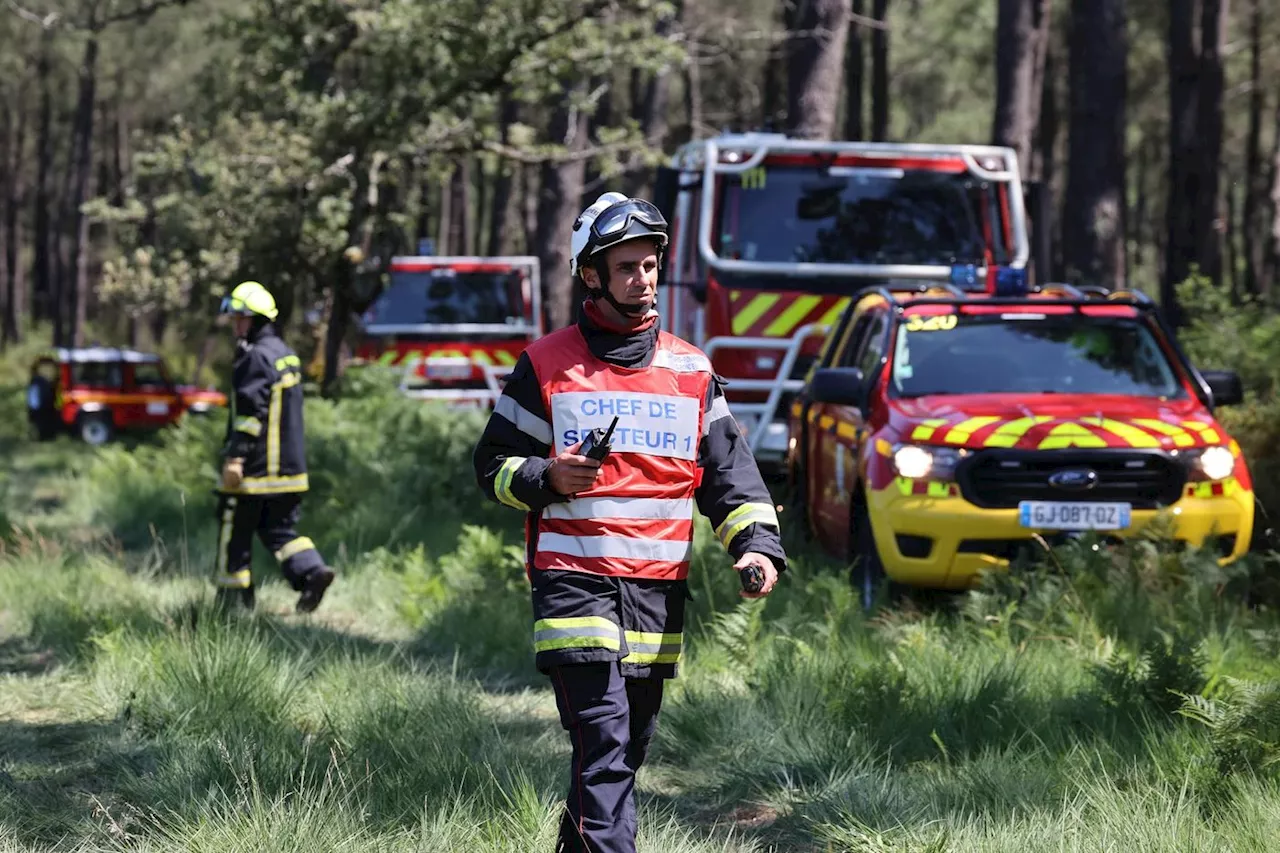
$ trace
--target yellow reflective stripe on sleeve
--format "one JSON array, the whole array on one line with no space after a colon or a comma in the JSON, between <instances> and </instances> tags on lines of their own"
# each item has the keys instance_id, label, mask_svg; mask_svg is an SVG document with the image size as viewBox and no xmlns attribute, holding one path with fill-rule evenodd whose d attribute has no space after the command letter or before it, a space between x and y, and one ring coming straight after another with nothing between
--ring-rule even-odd
<instances>
[{"instance_id":1,"label":"yellow reflective stripe on sleeve","mask_svg":"<svg viewBox=\"0 0 1280 853\"><path fill-rule=\"evenodd\" d=\"M625 634L628 647L628 654L622 658L622 663L646 664L661 663L678 663L682 653L683 637L681 633L640 632L627 630Z\"/></svg>"},{"instance_id":2,"label":"yellow reflective stripe on sleeve","mask_svg":"<svg viewBox=\"0 0 1280 853\"><path fill-rule=\"evenodd\" d=\"M300 358L296 355L288 355L276 360L275 366L278 371L282 371L290 366L300 367L301 363Z\"/></svg>"},{"instance_id":3,"label":"yellow reflective stripe on sleeve","mask_svg":"<svg viewBox=\"0 0 1280 853\"><path fill-rule=\"evenodd\" d=\"M947 420L940 418L924 420L920 425L916 426L911 435L911 439L917 441L924 441L930 439L937 428L943 426Z\"/></svg>"},{"instance_id":4,"label":"yellow reflective stripe on sleeve","mask_svg":"<svg viewBox=\"0 0 1280 853\"><path fill-rule=\"evenodd\" d=\"M1136 448L1157 448L1161 445L1158 439L1146 432L1132 425L1111 419L1096 417L1083 417L1082 422L1100 427L1116 435Z\"/></svg>"},{"instance_id":5,"label":"yellow reflective stripe on sleeve","mask_svg":"<svg viewBox=\"0 0 1280 853\"><path fill-rule=\"evenodd\" d=\"M260 420L254 417L242 416L236 418L233 424L233 431L242 432L255 437L261 436L262 426Z\"/></svg>"},{"instance_id":6,"label":"yellow reflective stripe on sleeve","mask_svg":"<svg viewBox=\"0 0 1280 853\"><path fill-rule=\"evenodd\" d=\"M308 550L314 550L315 546L312 540L307 537L299 537L290 541L274 554L278 562L282 562L298 554Z\"/></svg>"},{"instance_id":7,"label":"yellow reflective stripe on sleeve","mask_svg":"<svg viewBox=\"0 0 1280 853\"><path fill-rule=\"evenodd\" d=\"M619 626L607 617L588 616L583 617L549 618L537 620L534 624L534 652L554 651L568 648L602 648L618 651L621 647Z\"/></svg>"},{"instance_id":8,"label":"yellow reflective stripe on sleeve","mask_svg":"<svg viewBox=\"0 0 1280 853\"><path fill-rule=\"evenodd\" d=\"M244 589L251 586L251 574L250 570L246 569L235 573L229 574L220 574L215 577L214 582L216 586L223 588Z\"/></svg>"},{"instance_id":9,"label":"yellow reflective stripe on sleeve","mask_svg":"<svg viewBox=\"0 0 1280 853\"><path fill-rule=\"evenodd\" d=\"M1009 448L1014 447L1031 428L1054 419L1049 416L1033 416L1016 419L1003 424L994 431L982 444L987 447L1002 447Z\"/></svg>"},{"instance_id":10,"label":"yellow reflective stripe on sleeve","mask_svg":"<svg viewBox=\"0 0 1280 853\"><path fill-rule=\"evenodd\" d=\"M527 512L531 511L531 507L514 496L512 489L515 474L521 466L526 461L526 457L510 457L503 462L495 477L494 486L495 497L502 503L513 508Z\"/></svg>"},{"instance_id":11,"label":"yellow reflective stripe on sleeve","mask_svg":"<svg viewBox=\"0 0 1280 853\"><path fill-rule=\"evenodd\" d=\"M278 380L273 387L286 388L292 387L301 383L303 377L298 373L286 373Z\"/></svg>"},{"instance_id":12,"label":"yellow reflective stripe on sleeve","mask_svg":"<svg viewBox=\"0 0 1280 853\"><path fill-rule=\"evenodd\" d=\"M1195 443L1191 435L1179 427L1157 419L1136 419L1132 422L1144 428L1166 436L1172 437L1176 446L1181 447L1189 447Z\"/></svg>"},{"instance_id":13,"label":"yellow reflective stripe on sleeve","mask_svg":"<svg viewBox=\"0 0 1280 853\"><path fill-rule=\"evenodd\" d=\"M1037 447L1042 450L1059 449L1070 447L1104 448L1108 445L1106 441L1081 424L1073 422L1066 422L1054 427L1049 434Z\"/></svg>"},{"instance_id":14,"label":"yellow reflective stripe on sleeve","mask_svg":"<svg viewBox=\"0 0 1280 853\"><path fill-rule=\"evenodd\" d=\"M972 417L955 425L946 435L944 440L949 443L963 443L968 441L974 432L999 421L1000 417L990 416Z\"/></svg>"},{"instance_id":15,"label":"yellow reflective stripe on sleeve","mask_svg":"<svg viewBox=\"0 0 1280 853\"><path fill-rule=\"evenodd\" d=\"M269 478L279 475L281 432L282 387L278 382L272 389L269 406L268 422L266 473Z\"/></svg>"},{"instance_id":16,"label":"yellow reflective stripe on sleeve","mask_svg":"<svg viewBox=\"0 0 1280 853\"><path fill-rule=\"evenodd\" d=\"M1205 442L1211 444L1216 444L1220 442L1221 438L1218 432L1212 426L1197 421L1185 420L1182 425L1199 433Z\"/></svg>"},{"instance_id":17,"label":"yellow reflective stripe on sleeve","mask_svg":"<svg viewBox=\"0 0 1280 853\"><path fill-rule=\"evenodd\" d=\"M735 537L750 525L754 523L770 524L775 527L779 526L775 508L771 504L759 503L747 503L733 509L715 531L722 544L727 548Z\"/></svg>"}]
</instances>

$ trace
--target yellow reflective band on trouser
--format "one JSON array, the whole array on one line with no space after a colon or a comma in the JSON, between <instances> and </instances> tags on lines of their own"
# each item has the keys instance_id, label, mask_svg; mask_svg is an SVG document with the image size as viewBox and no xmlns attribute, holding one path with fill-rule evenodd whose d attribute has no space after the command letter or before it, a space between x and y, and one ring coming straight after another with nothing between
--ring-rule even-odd
<instances>
[{"instance_id":1,"label":"yellow reflective band on trouser","mask_svg":"<svg viewBox=\"0 0 1280 853\"><path fill-rule=\"evenodd\" d=\"M1145 431L1126 423L1110 419L1098 417L1085 417L1080 420L1085 423L1097 426L1116 435L1133 447L1138 448L1160 448L1159 440Z\"/></svg>"},{"instance_id":2,"label":"yellow reflective band on trouser","mask_svg":"<svg viewBox=\"0 0 1280 853\"><path fill-rule=\"evenodd\" d=\"M246 477L236 491L239 494L255 495L288 493L306 491L309 487L309 479L306 473L297 475L285 477Z\"/></svg>"},{"instance_id":3,"label":"yellow reflective band on trouser","mask_svg":"<svg viewBox=\"0 0 1280 853\"><path fill-rule=\"evenodd\" d=\"M1195 443L1193 437L1181 428L1157 419L1134 419L1134 423L1142 427L1166 436L1172 437L1176 446L1181 447L1189 447Z\"/></svg>"},{"instance_id":4,"label":"yellow reflective band on trouser","mask_svg":"<svg viewBox=\"0 0 1280 853\"><path fill-rule=\"evenodd\" d=\"M279 474L281 435L282 386L278 383L272 388L269 406L266 463L268 477L274 477Z\"/></svg>"},{"instance_id":5,"label":"yellow reflective band on trouser","mask_svg":"<svg viewBox=\"0 0 1280 853\"><path fill-rule=\"evenodd\" d=\"M644 664L675 664L679 662L682 652L682 633L637 632L628 630L625 634L629 652L622 660L621 663Z\"/></svg>"},{"instance_id":6,"label":"yellow reflective band on trouser","mask_svg":"<svg viewBox=\"0 0 1280 853\"><path fill-rule=\"evenodd\" d=\"M249 569L245 569L238 572L227 574L218 574L214 580L215 585L221 588L246 589L251 586L251 573Z\"/></svg>"},{"instance_id":7,"label":"yellow reflective band on trouser","mask_svg":"<svg viewBox=\"0 0 1280 853\"><path fill-rule=\"evenodd\" d=\"M928 440L933 434L936 429L946 423L945 419L937 418L925 420L912 431L911 440L920 441Z\"/></svg>"},{"instance_id":8,"label":"yellow reflective band on trouser","mask_svg":"<svg viewBox=\"0 0 1280 853\"><path fill-rule=\"evenodd\" d=\"M1069 422L1060 424L1052 429L1049 434L1037 447L1042 450L1059 449L1070 447L1101 448L1107 447L1106 441L1081 424Z\"/></svg>"},{"instance_id":9,"label":"yellow reflective band on trouser","mask_svg":"<svg viewBox=\"0 0 1280 853\"><path fill-rule=\"evenodd\" d=\"M502 503L513 508L527 512L531 511L531 507L514 496L512 489L515 474L525 461L527 457L510 457L505 460L497 473L494 483L495 497Z\"/></svg>"},{"instance_id":10,"label":"yellow reflective band on trouser","mask_svg":"<svg viewBox=\"0 0 1280 853\"><path fill-rule=\"evenodd\" d=\"M227 497L220 522L217 552L215 560L214 583L220 586L225 586L224 579L237 576L227 574L228 558L228 549L232 536L235 510L237 502L234 497Z\"/></svg>"},{"instance_id":11,"label":"yellow reflective band on trouser","mask_svg":"<svg viewBox=\"0 0 1280 853\"><path fill-rule=\"evenodd\" d=\"M307 550L315 550L315 546L312 540L307 537L299 537L290 541L274 554L278 562L283 562L292 557Z\"/></svg>"},{"instance_id":12,"label":"yellow reflective band on trouser","mask_svg":"<svg viewBox=\"0 0 1280 853\"><path fill-rule=\"evenodd\" d=\"M602 648L617 651L621 649L620 630L617 624L607 617L588 616L584 617L549 618L537 620L534 624L534 652L543 652L574 648Z\"/></svg>"},{"instance_id":13,"label":"yellow reflective band on trouser","mask_svg":"<svg viewBox=\"0 0 1280 853\"><path fill-rule=\"evenodd\" d=\"M775 508L771 504L759 503L745 503L734 509L716 529L716 535L727 549L733 539L748 526L755 523L769 524L775 527L779 526Z\"/></svg>"},{"instance_id":14,"label":"yellow reflective band on trouser","mask_svg":"<svg viewBox=\"0 0 1280 853\"><path fill-rule=\"evenodd\" d=\"M260 436L262 429L261 423L257 418L245 416L235 418L233 425L233 431L242 432L255 437Z\"/></svg>"}]
</instances>

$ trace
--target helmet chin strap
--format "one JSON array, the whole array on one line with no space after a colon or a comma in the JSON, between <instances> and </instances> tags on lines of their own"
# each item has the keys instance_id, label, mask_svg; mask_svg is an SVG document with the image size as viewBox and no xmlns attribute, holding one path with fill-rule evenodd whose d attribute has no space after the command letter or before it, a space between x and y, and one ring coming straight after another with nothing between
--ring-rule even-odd
<instances>
[{"instance_id":1,"label":"helmet chin strap","mask_svg":"<svg viewBox=\"0 0 1280 853\"><path fill-rule=\"evenodd\" d=\"M641 304L629 304L621 302L613 295L609 288L609 275L607 267L601 264L595 268L600 279L601 287L597 290L587 289L592 299L603 299L624 317L635 319L642 318L649 312L648 308Z\"/></svg>"}]
</instances>

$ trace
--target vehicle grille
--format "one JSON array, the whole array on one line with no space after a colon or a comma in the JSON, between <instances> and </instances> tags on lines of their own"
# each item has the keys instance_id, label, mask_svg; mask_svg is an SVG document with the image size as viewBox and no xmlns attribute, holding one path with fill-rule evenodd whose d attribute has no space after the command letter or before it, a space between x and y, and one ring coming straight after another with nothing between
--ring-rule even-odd
<instances>
[{"instance_id":1,"label":"vehicle grille","mask_svg":"<svg viewBox=\"0 0 1280 853\"><path fill-rule=\"evenodd\" d=\"M1151 509L1171 505L1181 497L1186 478L1185 470L1179 462L1159 451L1120 450L1073 450L1039 451L983 450L965 459L957 469L957 480L965 500L984 508L1016 508L1021 500L1037 500L1079 502L1127 502L1137 509ZM1095 486L1085 490L1068 490L1050 484L1050 477L1060 470L1086 468L1098 474Z\"/></svg>"}]
</instances>

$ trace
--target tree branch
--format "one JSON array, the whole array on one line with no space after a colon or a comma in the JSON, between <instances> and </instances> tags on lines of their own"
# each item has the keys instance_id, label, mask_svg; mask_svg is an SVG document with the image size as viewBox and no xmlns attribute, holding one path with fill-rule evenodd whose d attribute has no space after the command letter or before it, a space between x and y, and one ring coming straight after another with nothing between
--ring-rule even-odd
<instances>
[{"instance_id":1,"label":"tree branch","mask_svg":"<svg viewBox=\"0 0 1280 853\"><path fill-rule=\"evenodd\" d=\"M42 17L39 14L26 9L18 4L15 0L7 0L8 5L15 14L27 21L38 25L47 30L51 28L61 17L57 11L51 12Z\"/></svg>"},{"instance_id":2,"label":"tree branch","mask_svg":"<svg viewBox=\"0 0 1280 853\"><path fill-rule=\"evenodd\" d=\"M176 6L186 6L191 0L148 0L147 2L143 2L133 9L113 15L103 19L99 26L104 28L113 24L128 21L139 21L148 19L161 9Z\"/></svg>"}]
</instances>

